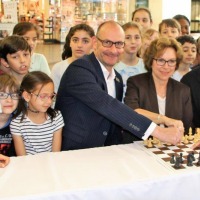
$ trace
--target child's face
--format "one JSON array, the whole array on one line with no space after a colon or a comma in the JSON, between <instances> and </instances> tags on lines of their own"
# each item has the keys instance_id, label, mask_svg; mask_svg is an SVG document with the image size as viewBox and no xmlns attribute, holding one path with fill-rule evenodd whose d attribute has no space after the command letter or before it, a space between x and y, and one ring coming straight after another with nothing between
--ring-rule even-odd
<instances>
[{"instance_id":1,"label":"child's face","mask_svg":"<svg viewBox=\"0 0 200 200\"><path fill-rule=\"evenodd\" d=\"M133 27L128 29L125 32L125 44L124 51L129 54L137 54L137 53L140 48L142 43L141 38L140 32L139 32L138 28Z\"/></svg>"},{"instance_id":2,"label":"child's face","mask_svg":"<svg viewBox=\"0 0 200 200\"><path fill-rule=\"evenodd\" d=\"M6 114L10 114L14 112L16 110L18 103L19 100L15 98L19 97L17 92L10 91L7 87L5 91L0 91L0 113ZM6 99L5 97L6 93L11 94L9 95ZM14 97L10 98L12 97L10 95L12 95L12 93Z\"/></svg>"},{"instance_id":3,"label":"child's face","mask_svg":"<svg viewBox=\"0 0 200 200\"><path fill-rule=\"evenodd\" d=\"M180 35L180 31L179 33L178 28L174 27L170 27L165 24L163 24L161 28L160 35L161 37L176 38Z\"/></svg>"},{"instance_id":4,"label":"child's face","mask_svg":"<svg viewBox=\"0 0 200 200\"><path fill-rule=\"evenodd\" d=\"M186 42L182 45L183 53L183 57L181 61L181 63L188 64L188 65L192 65L196 58L197 51L196 46L195 44L191 44L191 43Z\"/></svg>"},{"instance_id":5,"label":"child's face","mask_svg":"<svg viewBox=\"0 0 200 200\"><path fill-rule=\"evenodd\" d=\"M152 23L150 19L149 13L148 13L144 10L139 10L141 11L137 11L134 16L133 21L138 23L142 26L143 30L145 30L151 27Z\"/></svg>"},{"instance_id":6,"label":"child's face","mask_svg":"<svg viewBox=\"0 0 200 200\"><path fill-rule=\"evenodd\" d=\"M21 50L15 53L11 54L7 54L7 62L9 66L10 70L17 74L23 75L27 74L30 66L31 59L30 52L28 51L23 51L25 50L21 51Z\"/></svg>"},{"instance_id":7,"label":"child's face","mask_svg":"<svg viewBox=\"0 0 200 200\"><path fill-rule=\"evenodd\" d=\"M145 48L145 49L150 46L151 42L154 40L159 38L159 36L158 32L154 32L151 36L147 37L144 37L142 43L143 48Z\"/></svg>"},{"instance_id":8,"label":"child's face","mask_svg":"<svg viewBox=\"0 0 200 200\"><path fill-rule=\"evenodd\" d=\"M53 100L52 98L55 96L54 91L54 84L51 82L43 86L40 84L36 87L36 91L35 89L30 95L29 93L27 98L25 98L28 103L30 109L41 112L45 113L47 110L52 104Z\"/></svg>"},{"instance_id":9,"label":"child's face","mask_svg":"<svg viewBox=\"0 0 200 200\"><path fill-rule=\"evenodd\" d=\"M182 35L186 35L190 34L190 25L187 20L183 19L178 20L179 24L180 22L181 28Z\"/></svg>"},{"instance_id":10,"label":"child's face","mask_svg":"<svg viewBox=\"0 0 200 200\"><path fill-rule=\"evenodd\" d=\"M74 35L72 37L70 41L70 45L72 52L72 57L77 58L79 58L85 55L85 54L89 54L92 50L93 44L93 38L91 38L89 34L86 31L82 30L78 30L80 31L76 31Z\"/></svg>"},{"instance_id":11,"label":"child's face","mask_svg":"<svg viewBox=\"0 0 200 200\"><path fill-rule=\"evenodd\" d=\"M26 40L30 46L31 48L32 53L33 53L35 49L37 44L37 38L38 40L37 35L37 34L35 30L29 30L31 31L25 32L27 33L22 36L26 39Z\"/></svg>"}]
</instances>

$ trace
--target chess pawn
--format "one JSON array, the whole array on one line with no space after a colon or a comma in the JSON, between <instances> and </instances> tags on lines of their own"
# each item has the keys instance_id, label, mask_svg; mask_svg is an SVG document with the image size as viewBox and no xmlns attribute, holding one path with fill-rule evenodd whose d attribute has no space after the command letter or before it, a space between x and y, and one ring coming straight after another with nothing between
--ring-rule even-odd
<instances>
[{"instance_id":1,"label":"chess pawn","mask_svg":"<svg viewBox=\"0 0 200 200\"><path fill-rule=\"evenodd\" d=\"M189 141L193 140L194 136L193 138L192 132L192 128L189 128L189 133L188 140L191 140Z\"/></svg>"},{"instance_id":2,"label":"chess pawn","mask_svg":"<svg viewBox=\"0 0 200 200\"><path fill-rule=\"evenodd\" d=\"M171 157L170 162L171 164L175 164L175 157L174 153Z\"/></svg>"},{"instance_id":3,"label":"chess pawn","mask_svg":"<svg viewBox=\"0 0 200 200\"><path fill-rule=\"evenodd\" d=\"M182 167L181 166L180 158L181 157L177 156L176 157L174 168L178 169Z\"/></svg>"},{"instance_id":4,"label":"chess pawn","mask_svg":"<svg viewBox=\"0 0 200 200\"><path fill-rule=\"evenodd\" d=\"M152 141L151 137L148 141L147 146L148 147L150 148L154 146L152 145Z\"/></svg>"},{"instance_id":5,"label":"chess pawn","mask_svg":"<svg viewBox=\"0 0 200 200\"><path fill-rule=\"evenodd\" d=\"M197 138L199 141L200 137L200 128L197 128Z\"/></svg>"},{"instance_id":6,"label":"chess pawn","mask_svg":"<svg viewBox=\"0 0 200 200\"><path fill-rule=\"evenodd\" d=\"M197 166L200 166L200 153L199 151L198 163L197 161Z\"/></svg>"},{"instance_id":7,"label":"chess pawn","mask_svg":"<svg viewBox=\"0 0 200 200\"><path fill-rule=\"evenodd\" d=\"M197 134L195 134L194 137L193 143L195 144L196 143L199 141L198 138Z\"/></svg>"},{"instance_id":8,"label":"chess pawn","mask_svg":"<svg viewBox=\"0 0 200 200\"><path fill-rule=\"evenodd\" d=\"M184 138L184 139L183 143L186 144L190 143L188 142L188 138L187 134Z\"/></svg>"},{"instance_id":9,"label":"chess pawn","mask_svg":"<svg viewBox=\"0 0 200 200\"><path fill-rule=\"evenodd\" d=\"M146 140L143 141L144 145L147 146L148 142L147 138Z\"/></svg>"},{"instance_id":10,"label":"chess pawn","mask_svg":"<svg viewBox=\"0 0 200 200\"><path fill-rule=\"evenodd\" d=\"M187 157L187 166L190 166L188 167L193 166L193 157L191 153L189 153Z\"/></svg>"},{"instance_id":11,"label":"chess pawn","mask_svg":"<svg viewBox=\"0 0 200 200\"><path fill-rule=\"evenodd\" d=\"M158 140L157 146L160 147L162 146L162 144L160 140Z\"/></svg>"}]
</instances>

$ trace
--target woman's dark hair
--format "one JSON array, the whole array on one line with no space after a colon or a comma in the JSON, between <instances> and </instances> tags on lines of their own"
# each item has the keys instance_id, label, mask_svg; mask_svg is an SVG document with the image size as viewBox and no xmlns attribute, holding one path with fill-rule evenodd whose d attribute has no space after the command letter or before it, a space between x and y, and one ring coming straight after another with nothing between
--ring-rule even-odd
<instances>
[{"instance_id":1,"label":"woman's dark hair","mask_svg":"<svg viewBox=\"0 0 200 200\"><path fill-rule=\"evenodd\" d=\"M17 24L16 24L13 30L13 35L18 35L22 36L26 34L28 31L35 30L37 35L37 38L39 38L39 31L37 27L33 23L27 22L21 22Z\"/></svg>"},{"instance_id":2,"label":"woman's dark hair","mask_svg":"<svg viewBox=\"0 0 200 200\"><path fill-rule=\"evenodd\" d=\"M30 93L34 92L35 88L39 85L41 84L42 85L41 88L41 90L43 86L49 83L53 83L53 80L46 74L40 71L35 71L28 73L23 79L20 88L20 90L21 96L24 91ZM22 121L27 113L27 103L24 98L21 98L19 101L18 107L17 110L15 117L17 117L21 112L22 114L22 116L21 121ZM56 115L57 111L49 107L47 110L47 115L51 117L51 121Z\"/></svg>"},{"instance_id":3,"label":"woman's dark hair","mask_svg":"<svg viewBox=\"0 0 200 200\"><path fill-rule=\"evenodd\" d=\"M31 54L31 48L27 42L23 37L15 35L11 35L13 36L9 36L3 39L0 43L0 58L2 58L6 60L7 62L7 54L11 54L16 53L16 52L21 50L22 51L29 51Z\"/></svg>"},{"instance_id":4,"label":"woman's dark hair","mask_svg":"<svg viewBox=\"0 0 200 200\"><path fill-rule=\"evenodd\" d=\"M72 51L70 45L70 41L73 36L74 35L76 31L82 31L80 30L86 31L89 35L91 37L95 36L95 34L93 28L88 25L84 24L80 24L76 25L70 28L69 32L66 37L63 51L62 55L62 59L64 60L72 56Z\"/></svg>"}]
</instances>

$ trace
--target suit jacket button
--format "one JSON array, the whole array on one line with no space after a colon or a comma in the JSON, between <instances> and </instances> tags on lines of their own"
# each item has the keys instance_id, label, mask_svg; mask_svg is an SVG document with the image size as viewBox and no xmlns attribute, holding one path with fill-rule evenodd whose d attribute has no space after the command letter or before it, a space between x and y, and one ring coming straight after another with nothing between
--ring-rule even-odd
<instances>
[{"instance_id":1,"label":"suit jacket button","mask_svg":"<svg viewBox=\"0 0 200 200\"><path fill-rule=\"evenodd\" d=\"M107 136L108 134L105 130L103 133L104 136Z\"/></svg>"}]
</instances>

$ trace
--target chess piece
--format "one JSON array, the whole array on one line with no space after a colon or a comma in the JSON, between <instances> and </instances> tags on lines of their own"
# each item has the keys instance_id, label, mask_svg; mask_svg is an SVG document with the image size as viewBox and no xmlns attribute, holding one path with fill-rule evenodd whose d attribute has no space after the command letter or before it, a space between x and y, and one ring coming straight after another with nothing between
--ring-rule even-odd
<instances>
[{"instance_id":1,"label":"chess piece","mask_svg":"<svg viewBox=\"0 0 200 200\"><path fill-rule=\"evenodd\" d=\"M193 142L194 144L197 143L199 141L197 133L196 135L195 133Z\"/></svg>"},{"instance_id":2,"label":"chess piece","mask_svg":"<svg viewBox=\"0 0 200 200\"><path fill-rule=\"evenodd\" d=\"M194 151L193 153L192 151L191 156L192 160L195 161Z\"/></svg>"},{"instance_id":3,"label":"chess piece","mask_svg":"<svg viewBox=\"0 0 200 200\"><path fill-rule=\"evenodd\" d=\"M184 139L183 143L186 144L190 143L188 141L188 136L187 134L184 138Z\"/></svg>"},{"instance_id":4,"label":"chess piece","mask_svg":"<svg viewBox=\"0 0 200 200\"><path fill-rule=\"evenodd\" d=\"M152 143L152 139L151 137L148 141L147 146L148 147L150 148L153 147Z\"/></svg>"},{"instance_id":5,"label":"chess piece","mask_svg":"<svg viewBox=\"0 0 200 200\"><path fill-rule=\"evenodd\" d=\"M183 153L180 153L180 163L183 163Z\"/></svg>"},{"instance_id":6,"label":"chess piece","mask_svg":"<svg viewBox=\"0 0 200 200\"><path fill-rule=\"evenodd\" d=\"M190 126L189 131L188 139L189 141L193 140L194 136L193 138L192 132L192 128Z\"/></svg>"},{"instance_id":7,"label":"chess piece","mask_svg":"<svg viewBox=\"0 0 200 200\"><path fill-rule=\"evenodd\" d=\"M197 161L197 166L200 166L200 153L199 151L198 163Z\"/></svg>"},{"instance_id":8,"label":"chess piece","mask_svg":"<svg viewBox=\"0 0 200 200\"><path fill-rule=\"evenodd\" d=\"M193 166L193 161L192 154L190 152L187 157L187 166L190 166L188 167Z\"/></svg>"},{"instance_id":9,"label":"chess piece","mask_svg":"<svg viewBox=\"0 0 200 200\"><path fill-rule=\"evenodd\" d=\"M174 153L171 157L170 162L171 164L175 164L175 157Z\"/></svg>"},{"instance_id":10,"label":"chess piece","mask_svg":"<svg viewBox=\"0 0 200 200\"><path fill-rule=\"evenodd\" d=\"M160 147L162 146L162 144L160 140L158 140L157 146Z\"/></svg>"},{"instance_id":11,"label":"chess piece","mask_svg":"<svg viewBox=\"0 0 200 200\"><path fill-rule=\"evenodd\" d=\"M144 145L147 146L148 142L147 139L143 141Z\"/></svg>"},{"instance_id":12,"label":"chess piece","mask_svg":"<svg viewBox=\"0 0 200 200\"><path fill-rule=\"evenodd\" d=\"M181 168L181 165L180 158L181 157L177 156L176 157L174 168L177 169Z\"/></svg>"}]
</instances>

